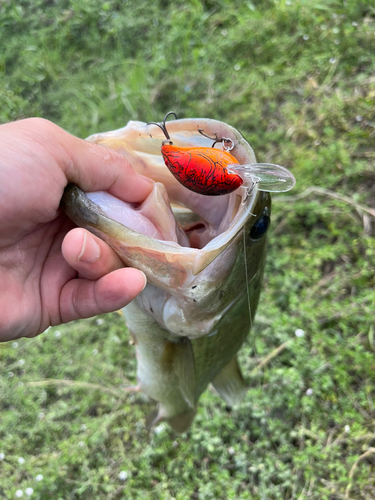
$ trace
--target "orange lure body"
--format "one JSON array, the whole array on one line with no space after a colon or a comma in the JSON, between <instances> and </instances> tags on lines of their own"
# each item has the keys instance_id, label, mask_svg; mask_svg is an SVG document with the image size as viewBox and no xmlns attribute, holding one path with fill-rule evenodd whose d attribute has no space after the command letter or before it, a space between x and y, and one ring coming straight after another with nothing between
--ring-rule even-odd
<instances>
[{"instance_id":1,"label":"orange lure body","mask_svg":"<svg viewBox=\"0 0 375 500\"><path fill-rule=\"evenodd\" d=\"M237 159L228 152L214 148L204 147L191 148L177 147L165 142L162 146L161 151L166 165L175 178L185 187L197 193L205 195L214 196L229 194L242 185L243 181L239 175L228 171L227 166L231 164L238 164Z\"/></svg>"},{"instance_id":2,"label":"orange lure body","mask_svg":"<svg viewBox=\"0 0 375 500\"><path fill-rule=\"evenodd\" d=\"M212 138L203 133L203 129L197 129L200 134L215 141L212 147L177 147L173 145L166 127L166 120L168 116L173 115L177 118L177 115L173 111L166 114L162 123L150 122L147 125L155 125L161 129L167 139L162 144L161 151L166 165L172 174L183 186L192 191L203 195L216 196L229 194L238 188L243 184L243 180L240 175L230 171L227 167L232 164L238 164L237 159L228 152L234 147L233 139L227 138ZM217 142L222 144L223 150L213 148Z\"/></svg>"}]
</instances>

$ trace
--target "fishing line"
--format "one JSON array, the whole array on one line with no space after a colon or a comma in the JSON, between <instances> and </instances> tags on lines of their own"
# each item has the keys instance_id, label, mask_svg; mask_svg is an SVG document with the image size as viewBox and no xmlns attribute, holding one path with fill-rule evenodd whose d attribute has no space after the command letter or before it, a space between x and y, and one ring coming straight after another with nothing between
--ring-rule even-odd
<instances>
[{"instance_id":1,"label":"fishing line","mask_svg":"<svg viewBox=\"0 0 375 500\"><path fill-rule=\"evenodd\" d=\"M244 246L243 244L244 256L245 271L246 289L248 307L250 324L251 339L251 343L253 351L254 358L257 360L256 350L255 343L255 338L254 333L252 329L253 324L252 319L251 309L250 296L249 287L250 283L248 277L248 270L246 252L246 240L245 229L243 229L243 240ZM254 276L252 279L256 277Z\"/></svg>"},{"instance_id":2,"label":"fishing line","mask_svg":"<svg viewBox=\"0 0 375 500\"><path fill-rule=\"evenodd\" d=\"M246 243L245 228L243 228L243 233L244 253L245 272L246 288L247 298L249 315L250 325L250 329L252 328L252 324L251 307L250 300L248 276L247 260L246 255Z\"/></svg>"}]
</instances>

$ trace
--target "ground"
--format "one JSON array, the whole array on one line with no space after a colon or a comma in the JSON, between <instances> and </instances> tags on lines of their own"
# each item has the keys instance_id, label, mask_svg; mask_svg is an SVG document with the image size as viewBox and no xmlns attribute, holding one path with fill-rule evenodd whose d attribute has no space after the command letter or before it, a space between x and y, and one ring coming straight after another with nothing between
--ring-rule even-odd
<instances>
[{"instance_id":1,"label":"ground","mask_svg":"<svg viewBox=\"0 0 375 500\"><path fill-rule=\"evenodd\" d=\"M145 428L145 417L153 407L144 395L124 393L123 388L135 382L135 356L121 316L116 313L51 329L39 337L0 345L0 498L32 497L38 499L138 499L365 500L375 498L375 276L375 110L375 9L372 1L243 0L198 1L87 1L1 1L0 122L31 116L44 116L80 137L121 127L129 120L158 121L171 109L181 117L203 116L223 120L239 129L253 146L259 161L278 163L292 170L298 182L292 193L275 196L264 287L255 327L239 356L249 390L243 404L230 412L211 390L204 394L192 430L179 437L162 424L151 437Z\"/></svg>"}]
</instances>

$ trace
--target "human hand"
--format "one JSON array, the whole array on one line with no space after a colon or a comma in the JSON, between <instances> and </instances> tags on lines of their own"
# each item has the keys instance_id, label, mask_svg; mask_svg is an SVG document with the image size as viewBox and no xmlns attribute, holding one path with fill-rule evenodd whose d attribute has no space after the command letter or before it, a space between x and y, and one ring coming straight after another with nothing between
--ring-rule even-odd
<instances>
[{"instance_id":1,"label":"human hand","mask_svg":"<svg viewBox=\"0 0 375 500\"><path fill-rule=\"evenodd\" d=\"M64 189L69 182L75 183L84 191L106 190L115 196L129 202L142 202L152 190L152 182L135 172L125 158L113 151L77 138L47 120L32 118L0 126L0 342L25 336L32 337L44 331L47 327L116 310L126 305L140 293L146 284L146 278L140 270L125 268L115 253L101 240L87 231L76 227L59 207Z\"/></svg>"}]
</instances>

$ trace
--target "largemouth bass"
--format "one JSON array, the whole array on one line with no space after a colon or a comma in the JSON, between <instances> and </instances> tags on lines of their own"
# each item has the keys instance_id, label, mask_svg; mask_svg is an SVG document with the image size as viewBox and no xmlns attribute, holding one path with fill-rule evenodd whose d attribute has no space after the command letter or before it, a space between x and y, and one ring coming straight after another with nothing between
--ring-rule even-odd
<instances>
[{"instance_id":1,"label":"largemouth bass","mask_svg":"<svg viewBox=\"0 0 375 500\"><path fill-rule=\"evenodd\" d=\"M178 432L183 432L189 428L195 415L198 399L210 383L230 407L240 402L246 389L237 360L237 354L250 330L260 296L266 251L266 236L271 214L271 201L269 192L260 190L260 184L245 185L228 195L211 197L189 191L174 178L164 164L160 151L164 133L156 126L138 122L130 122L127 126L116 131L91 135L89 141L112 148L126 157L135 169L155 182L152 192L140 206L123 202L104 192L84 193L75 186L68 186L63 196L62 205L65 211L78 226L84 227L103 239L114 249L126 266L136 267L146 274L148 283L143 292L123 310L126 323L136 347L138 388L159 404L150 424L154 425L165 420ZM255 163L254 151L239 132L225 123L207 119L188 119L168 122L168 129L174 145L184 147L211 146L212 142L207 136L225 137L233 141L233 155L241 165Z\"/></svg>"}]
</instances>

